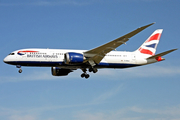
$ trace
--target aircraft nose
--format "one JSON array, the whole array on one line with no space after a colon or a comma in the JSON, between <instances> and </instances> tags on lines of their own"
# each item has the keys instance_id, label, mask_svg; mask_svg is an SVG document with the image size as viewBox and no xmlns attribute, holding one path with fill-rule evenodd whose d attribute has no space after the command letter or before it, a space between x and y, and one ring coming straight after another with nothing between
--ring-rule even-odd
<instances>
[{"instance_id":1,"label":"aircraft nose","mask_svg":"<svg viewBox=\"0 0 180 120\"><path fill-rule=\"evenodd\" d=\"M9 56L5 57L3 61L5 62L3 63L8 63L9 59L8 57Z\"/></svg>"}]
</instances>

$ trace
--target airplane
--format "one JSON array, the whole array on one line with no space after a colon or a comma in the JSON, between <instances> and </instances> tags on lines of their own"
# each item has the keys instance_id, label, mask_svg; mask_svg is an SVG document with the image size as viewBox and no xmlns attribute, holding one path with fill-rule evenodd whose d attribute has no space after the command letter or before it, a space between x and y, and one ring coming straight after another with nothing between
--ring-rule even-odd
<instances>
[{"instance_id":1,"label":"airplane","mask_svg":"<svg viewBox=\"0 0 180 120\"><path fill-rule=\"evenodd\" d=\"M124 68L135 67L149 64L159 62L165 60L165 59L161 57L176 50L178 49L172 49L155 55L156 49L160 39L163 29L159 29L155 30L145 42L136 50L132 52L127 52L117 51L116 48L123 44L127 44L125 43L132 37L143 30L150 26L154 24L155 23L152 23L145 26L139 28L127 34L107 43L95 48L88 50L80 50L58 49L22 49L12 52L7 56L4 58L4 62L8 64L15 65L18 69L19 67L19 73L23 73L22 72L21 66L26 66L47 67L51 67L51 72L53 76L66 76L70 73L74 71L75 70L80 69L84 72L81 75L82 78L89 78L90 76L87 72L87 71L95 73L100 69L105 68Z\"/></svg>"}]
</instances>

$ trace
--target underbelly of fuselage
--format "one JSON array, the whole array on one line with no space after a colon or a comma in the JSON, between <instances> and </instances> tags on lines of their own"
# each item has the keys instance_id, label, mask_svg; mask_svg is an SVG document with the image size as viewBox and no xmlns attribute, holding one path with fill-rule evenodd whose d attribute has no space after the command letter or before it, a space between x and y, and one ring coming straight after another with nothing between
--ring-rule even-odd
<instances>
[{"instance_id":1,"label":"underbelly of fuselage","mask_svg":"<svg viewBox=\"0 0 180 120\"><path fill-rule=\"evenodd\" d=\"M10 61L12 62L8 62L8 64L15 65L25 66L44 67L52 67L67 68L71 69L84 68L89 68L92 66L85 64L68 64L68 65L63 62L59 62L47 61ZM125 63L105 63L101 62L93 67L98 68L126 68L130 67L141 66L137 64Z\"/></svg>"}]
</instances>

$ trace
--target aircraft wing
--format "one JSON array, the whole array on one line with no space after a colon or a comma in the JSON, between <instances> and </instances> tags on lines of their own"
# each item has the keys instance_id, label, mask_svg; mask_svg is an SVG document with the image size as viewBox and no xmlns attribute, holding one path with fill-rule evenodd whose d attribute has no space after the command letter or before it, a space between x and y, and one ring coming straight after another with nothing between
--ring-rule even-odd
<instances>
[{"instance_id":1,"label":"aircraft wing","mask_svg":"<svg viewBox=\"0 0 180 120\"><path fill-rule=\"evenodd\" d=\"M154 24L155 23L150 23L152 24L149 24L145 26L139 28L127 34L116 39L105 44L95 48L88 51L84 52L85 57L89 58L85 61L84 62L90 61L88 62L93 66L96 64L94 63L99 64L102 59L103 59L106 54L113 50L114 50L121 45L126 43L129 39L130 38L143 30L148 27Z\"/></svg>"}]
</instances>

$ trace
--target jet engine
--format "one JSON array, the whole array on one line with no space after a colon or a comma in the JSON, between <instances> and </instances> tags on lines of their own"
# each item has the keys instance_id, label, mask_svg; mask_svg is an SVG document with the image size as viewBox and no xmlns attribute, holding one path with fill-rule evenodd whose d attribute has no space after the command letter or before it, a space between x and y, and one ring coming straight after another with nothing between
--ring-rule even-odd
<instances>
[{"instance_id":1,"label":"jet engine","mask_svg":"<svg viewBox=\"0 0 180 120\"><path fill-rule=\"evenodd\" d=\"M64 56L64 60L65 64L74 64L83 63L83 62L85 58L83 54L79 53L69 52L70 53L65 53Z\"/></svg>"},{"instance_id":2,"label":"jet engine","mask_svg":"<svg viewBox=\"0 0 180 120\"><path fill-rule=\"evenodd\" d=\"M66 76L71 72L73 71L69 69L63 69L56 67L51 67L51 72L53 76Z\"/></svg>"}]
</instances>

